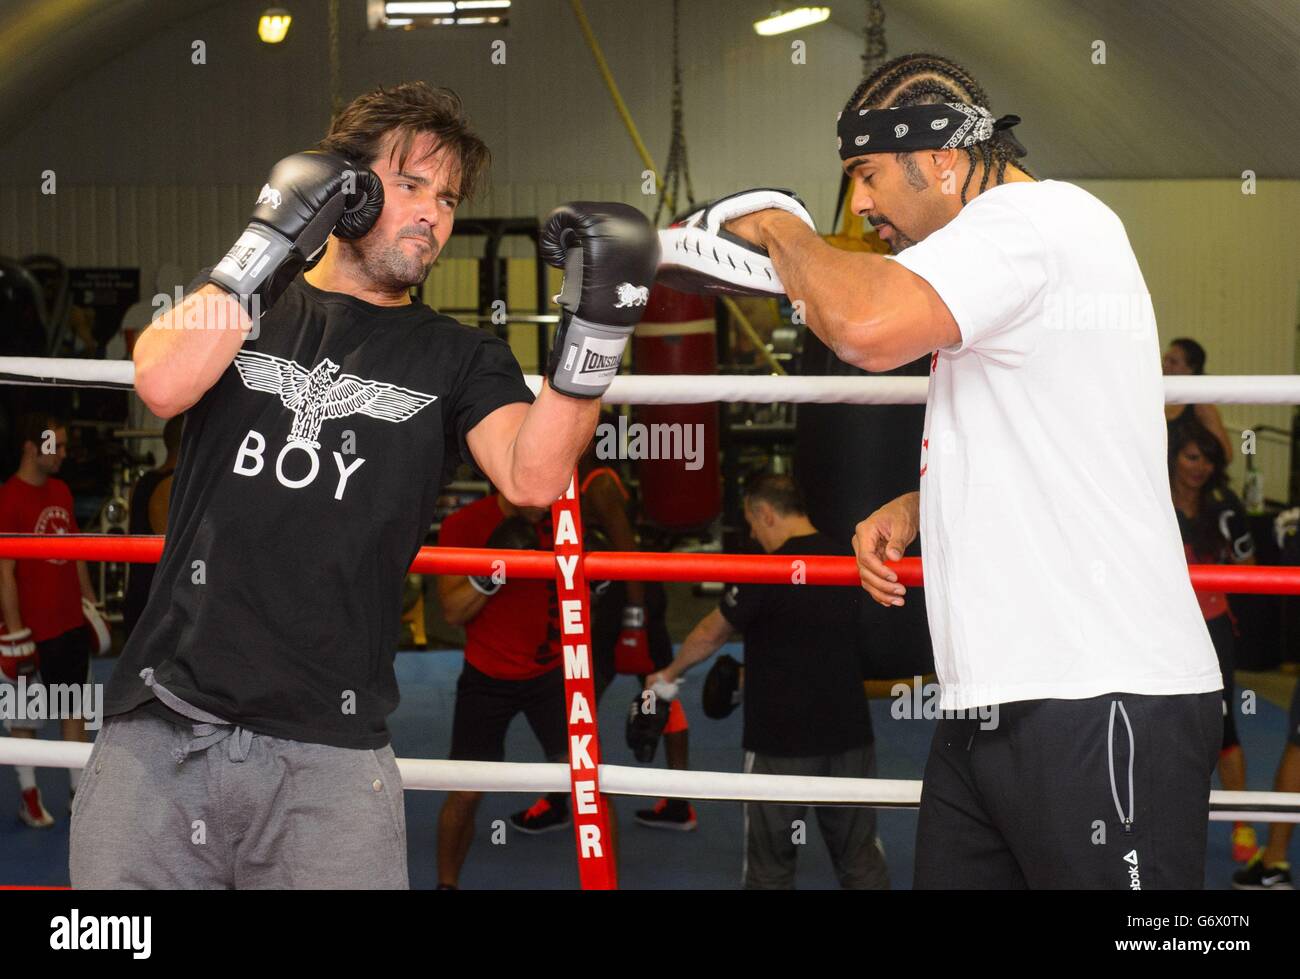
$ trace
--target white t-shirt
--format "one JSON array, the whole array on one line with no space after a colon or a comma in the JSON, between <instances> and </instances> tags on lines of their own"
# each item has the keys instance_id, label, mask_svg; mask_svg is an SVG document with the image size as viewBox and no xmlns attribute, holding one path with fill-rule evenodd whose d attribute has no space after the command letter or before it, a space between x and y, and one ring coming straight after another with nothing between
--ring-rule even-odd
<instances>
[{"instance_id":1,"label":"white t-shirt","mask_svg":"<svg viewBox=\"0 0 1300 979\"><path fill-rule=\"evenodd\" d=\"M927 610L944 709L957 709L1030 699L1081 699L1113 692L1176 694L1207 692L1222 687L1216 656L1192 589L1169 489L1161 357L1150 296L1121 222L1109 208L1076 185L1050 180L999 185L972 199L950 223L892 259L926 280L946 303L961 331L962 342L933 356L920 464L920 516Z\"/></svg>"}]
</instances>

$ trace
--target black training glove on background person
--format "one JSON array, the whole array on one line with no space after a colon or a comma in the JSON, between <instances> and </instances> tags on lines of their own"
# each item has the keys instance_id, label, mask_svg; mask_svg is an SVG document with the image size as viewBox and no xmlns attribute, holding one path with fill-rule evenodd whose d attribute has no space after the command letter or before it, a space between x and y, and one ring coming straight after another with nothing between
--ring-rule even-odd
<instances>
[{"instance_id":1,"label":"black training glove on background person","mask_svg":"<svg viewBox=\"0 0 1300 979\"><path fill-rule=\"evenodd\" d=\"M516 515L507 517L493 530L484 547L495 549L530 550L538 549L537 532L535 526L522 517ZM497 575L470 575L469 582L475 590L487 596L494 595L504 585L504 580L498 580Z\"/></svg>"},{"instance_id":2,"label":"black training glove on background person","mask_svg":"<svg viewBox=\"0 0 1300 979\"><path fill-rule=\"evenodd\" d=\"M556 300L562 311L546 373L552 389L575 398L600 398L617 373L624 348L644 312L659 261L659 239L647 218L630 205L606 202L574 202L560 206L550 213L540 235L540 254L551 265L565 270L563 287Z\"/></svg>"},{"instance_id":3,"label":"black training glove on background person","mask_svg":"<svg viewBox=\"0 0 1300 979\"><path fill-rule=\"evenodd\" d=\"M208 280L239 297L258 295L260 311L265 313L309 260L324 246L331 232L348 239L360 238L371 229L381 213L384 199L381 179L371 171L331 152L312 150L288 156L275 165L261 191L248 226L222 260L212 269Z\"/></svg>"}]
</instances>

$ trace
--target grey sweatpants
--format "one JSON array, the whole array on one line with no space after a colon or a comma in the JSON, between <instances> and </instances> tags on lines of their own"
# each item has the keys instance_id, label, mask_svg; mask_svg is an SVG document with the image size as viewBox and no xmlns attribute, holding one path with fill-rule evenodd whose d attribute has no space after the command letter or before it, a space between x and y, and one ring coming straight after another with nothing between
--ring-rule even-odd
<instances>
[{"instance_id":1,"label":"grey sweatpants","mask_svg":"<svg viewBox=\"0 0 1300 979\"><path fill-rule=\"evenodd\" d=\"M71 884L76 888L155 888L178 889L282 888L407 889L408 883L402 782L391 747L375 750L348 749L268 737L236 727L224 731L205 724L176 724L146 707L108 718L98 736L74 800L70 845Z\"/></svg>"},{"instance_id":2,"label":"grey sweatpants","mask_svg":"<svg viewBox=\"0 0 1300 979\"><path fill-rule=\"evenodd\" d=\"M807 838L806 818L808 806L749 802L745 806L746 845L742 884L748 889L793 889L799 845ZM876 817L874 808L853 806L814 807L817 821L842 888L850 889L889 889L888 870L876 833ZM744 771L757 774L870 778L876 774L873 743L838 754L806 757L783 757L747 751Z\"/></svg>"}]
</instances>

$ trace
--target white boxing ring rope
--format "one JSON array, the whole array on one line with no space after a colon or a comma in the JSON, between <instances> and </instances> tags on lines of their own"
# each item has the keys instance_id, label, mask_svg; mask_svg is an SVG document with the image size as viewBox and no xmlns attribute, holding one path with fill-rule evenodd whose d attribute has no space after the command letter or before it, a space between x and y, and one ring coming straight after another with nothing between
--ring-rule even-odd
<instances>
[{"instance_id":1,"label":"white boxing ring rope","mask_svg":"<svg viewBox=\"0 0 1300 979\"><path fill-rule=\"evenodd\" d=\"M611 404L775 403L924 404L929 378L918 376L833 377L724 375L619 375L601 401ZM1300 405L1300 375L1202 376L1166 376L1164 382L1167 404L1207 403ZM0 357L0 383L15 384L133 388L134 365L129 361L12 357ZM525 375L525 381L535 394L541 390L541 375Z\"/></svg>"},{"instance_id":2,"label":"white boxing ring rope","mask_svg":"<svg viewBox=\"0 0 1300 979\"><path fill-rule=\"evenodd\" d=\"M638 768L604 764L599 766L599 784L604 794L703 800L915 808L920 804L921 781L793 776ZM774 403L920 404L926 401L928 377L832 377L692 375L622 376L617 377L602 401L612 404L687 404L721 402ZM569 791L571 785L567 763L505 763L398 758L404 789L536 793ZM1300 375L1271 376L1165 376L1166 403L1300 404ZM0 383L133 388L134 370L130 361L0 357ZM1300 793L1211 791L1210 821L1300 822ZM0 764L82 769L90 754L91 744L0 737ZM541 376L529 374L524 378L535 394L541 388Z\"/></svg>"},{"instance_id":3,"label":"white boxing ring rope","mask_svg":"<svg viewBox=\"0 0 1300 979\"><path fill-rule=\"evenodd\" d=\"M600 764L599 781L603 794L649 797L677 797L698 800L825 805L863 805L881 808L916 808L920 801L921 781L905 780L793 776L656 769ZM405 790L538 793L567 792L571 786L567 763L476 762L402 758L397 760ZM1247 820L1300 823L1300 793L1211 791L1211 821ZM0 764L83 769L91 750L90 744L32 739L0 738Z\"/></svg>"}]
</instances>

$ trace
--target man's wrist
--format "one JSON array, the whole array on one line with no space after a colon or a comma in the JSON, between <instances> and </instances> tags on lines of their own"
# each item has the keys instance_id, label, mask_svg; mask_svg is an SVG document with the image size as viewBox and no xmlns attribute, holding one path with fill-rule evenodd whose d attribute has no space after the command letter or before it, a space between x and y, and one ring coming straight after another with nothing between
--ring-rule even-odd
<instances>
[{"instance_id":1,"label":"man's wrist","mask_svg":"<svg viewBox=\"0 0 1300 979\"><path fill-rule=\"evenodd\" d=\"M758 243L768 249L774 240L787 238L798 235L801 231L815 237L816 233L802 219L788 211L771 207L760 214L759 229L763 239Z\"/></svg>"}]
</instances>

